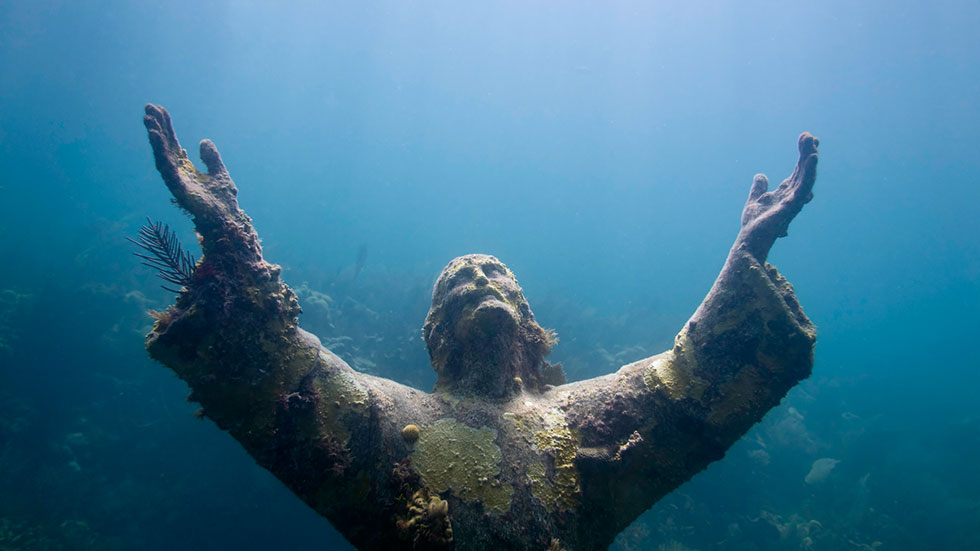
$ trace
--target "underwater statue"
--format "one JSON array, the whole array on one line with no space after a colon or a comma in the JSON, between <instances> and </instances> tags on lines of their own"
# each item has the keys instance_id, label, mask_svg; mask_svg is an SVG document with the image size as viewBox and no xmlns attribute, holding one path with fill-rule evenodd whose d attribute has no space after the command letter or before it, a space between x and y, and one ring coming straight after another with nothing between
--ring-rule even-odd
<instances>
[{"instance_id":1,"label":"underwater statue","mask_svg":"<svg viewBox=\"0 0 980 551\"><path fill-rule=\"evenodd\" d=\"M816 171L818 139L805 132L799 139L799 159L792 175L771 192L765 175L756 176L742 212L741 228L719 276L704 301L676 337L672 350L621 367L616 373L566 384L559 368L543 361L556 339L538 325L512 271L491 255L466 255L450 262L438 278L422 333L439 380L431 393L356 371L296 324L300 306L293 291L280 280L280 267L266 262L250 218L238 207L236 187L211 140L201 141L199 154L208 172L198 171L177 139L167 110L147 104L145 121L158 169L178 205L191 215L204 252L173 305L160 314L145 344L150 354L187 382L204 415L238 440L253 458L329 521L358 549L557 550L607 549L616 535L653 504L713 462L811 371L816 330L802 311L791 285L765 260L772 245L811 198Z\"/></svg>"}]
</instances>

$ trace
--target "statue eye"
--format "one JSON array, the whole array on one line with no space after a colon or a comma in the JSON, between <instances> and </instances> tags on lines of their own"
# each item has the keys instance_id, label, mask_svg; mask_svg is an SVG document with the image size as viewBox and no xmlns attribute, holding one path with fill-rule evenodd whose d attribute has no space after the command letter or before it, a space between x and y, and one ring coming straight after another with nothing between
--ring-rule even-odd
<instances>
[{"instance_id":1,"label":"statue eye","mask_svg":"<svg viewBox=\"0 0 980 551\"><path fill-rule=\"evenodd\" d=\"M450 285L454 285L462 281L467 281L473 278L475 272L473 266L464 266L457 271L450 279Z\"/></svg>"}]
</instances>

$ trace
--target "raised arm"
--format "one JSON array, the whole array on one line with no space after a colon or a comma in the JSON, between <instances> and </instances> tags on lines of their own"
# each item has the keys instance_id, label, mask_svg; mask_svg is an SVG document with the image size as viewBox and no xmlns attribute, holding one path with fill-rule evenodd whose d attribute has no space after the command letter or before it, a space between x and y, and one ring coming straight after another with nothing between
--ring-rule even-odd
<instances>
[{"instance_id":1,"label":"raised arm","mask_svg":"<svg viewBox=\"0 0 980 551\"><path fill-rule=\"evenodd\" d=\"M581 518L587 519L579 529L611 542L616 534L659 499L717 459L769 410L778 404L791 387L810 374L816 330L800 308L791 285L765 259L776 238L785 236L790 222L811 199L816 172L818 139L805 132L799 139L799 158L794 173L775 190L769 192L766 176L756 176L742 214L742 226L722 270L707 297L675 339L673 350L623 367L615 374L560 387L553 392L579 442L575 463L581 475Z\"/></svg>"},{"instance_id":2,"label":"raised arm","mask_svg":"<svg viewBox=\"0 0 980 551\"><path fill-rule=\"evenodd\" d=\"M319 340L296 325L300 307L294 293L279 279L280 267L265 262L251 219L237 206L237 190L214 145L208 139L201 142L199 151L208 173L198 171L179 144L166 109L148 104L144 120L158 169L178 205L192 216L204 254L176 303L160 315L145 344L151 356L175 371L192 389L191 399L202 404L201 412L235 437L259 464L267 468L313 508L326 517L353 543L363 548L399 548L404 539L394 519L408 518L407 509L418 482L393 468L393 463L409 453L401 429L409 423L420 423L439 413L442 404L425 394L390 381L356 373L347 364L321 346Z\"/></svg>"}]
</instances>

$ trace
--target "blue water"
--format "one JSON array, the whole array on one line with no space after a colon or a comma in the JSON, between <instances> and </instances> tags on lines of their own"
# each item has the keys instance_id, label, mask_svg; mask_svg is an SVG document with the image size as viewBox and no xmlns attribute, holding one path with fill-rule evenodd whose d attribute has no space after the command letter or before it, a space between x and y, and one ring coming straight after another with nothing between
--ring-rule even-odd
<instances>
[{"instance_id":1,"label":"blue water","mask_svg":"<svg viewBox=\"0 0 980 551\"><path fill-rule=\"evenodd\" d=\"M133 256L128 242L147 216L167 222L193 247L192 224L174 208L155 168L140 117L146 101L165 105L193 158L200 138L214 139L240 189L240 204L254 219L268 259L283 265L285 281L299 290L306 312L301 320L355 366L428 389L434 380L419 335L434 277L452 257L474 251L495 254L515 271L540 322L562 338L552 355L574 379L595 376L665 348L708 290L738 229L740 210L755 172L766 172L774 184L792 171L797 135L806 129L821 138L819 174L814 198L769 256L791 282L819 331L814 374L718 462L641 517L614 545L617 550L980 549L980 416L974 396L980 384L976 312L980 311L980 169L975 130L980 122L980 8L973 2L890 1L631 3L365 3L159 2L14 0L0 3L0 359L0 549L350 549L336 532L252 461L227 434L193 417L185 386L141 349L150 309L163 309L173 298ZM368 254L362 273L352 269L362 245Z\"/></svg>"}]
</instances>

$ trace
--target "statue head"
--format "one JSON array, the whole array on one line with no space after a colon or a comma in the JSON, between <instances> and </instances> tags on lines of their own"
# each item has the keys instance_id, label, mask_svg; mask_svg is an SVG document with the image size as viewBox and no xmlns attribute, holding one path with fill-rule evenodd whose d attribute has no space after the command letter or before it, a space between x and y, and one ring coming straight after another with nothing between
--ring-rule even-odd
<instances>
[{"instance_id":1,"label":"statue head","mask_svg":"<svg viewBox=\"0 0 980 551\"><path fill-rule=\"evenodd\" d=\"M431 306L423 328L423 334L433 366L438 374L437 389L500 398L510 396L522 387L535 390L540 389L545 383L541 370L544 358L557 341L554 333L538 325L512 271L491 255L473 254L455 258L442 271L434 287Z\"/></svg>"}]
</instances>

